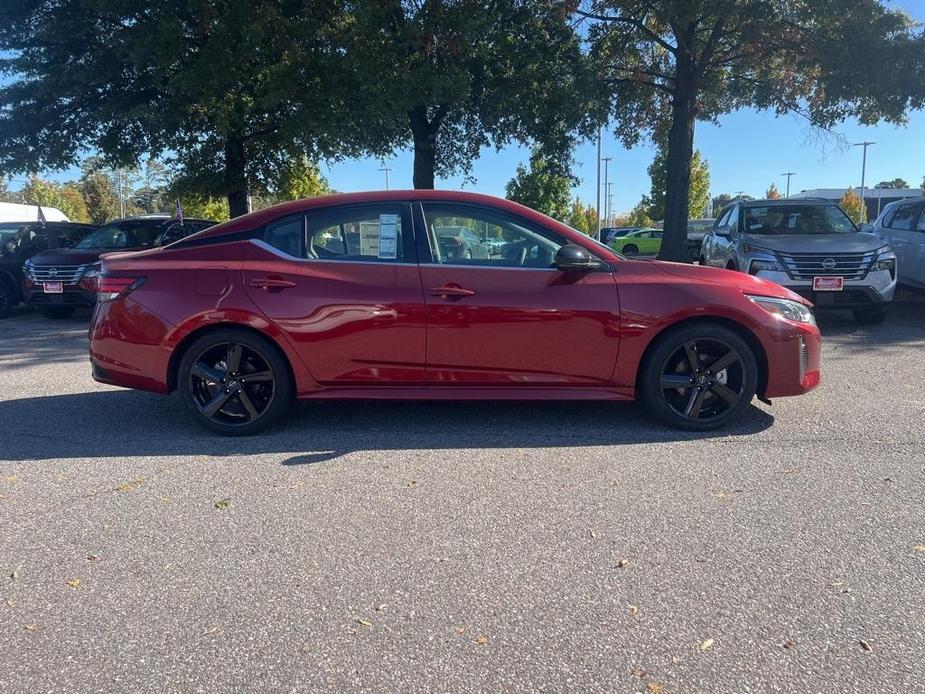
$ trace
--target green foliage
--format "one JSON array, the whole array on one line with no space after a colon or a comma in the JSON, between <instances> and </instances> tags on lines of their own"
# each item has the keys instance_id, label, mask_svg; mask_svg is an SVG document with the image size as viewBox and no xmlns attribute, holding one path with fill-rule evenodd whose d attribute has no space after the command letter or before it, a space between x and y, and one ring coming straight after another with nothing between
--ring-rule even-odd
<instances>
[{"instance_id":1,"label":"green foliage","mask_svg":"<svg viewBox=\"0 0 925 694\"><path fill-rule=\"evenodd\" d=\"M867 221L867 217L866 206L859 195L849 188L841 199L839 203L841 207L855 223L860 224Z\"/></svg>"},{"instance_id":2,"label":"green foliage","mask_svg":"<svg viewBox=\"0 0 925 694\"><path fill-rule=\"evenodd\" d=\"M119 213L119 206L116 191L110 179L101 171L90 168L85 168L80 183L81 191L87 207L90 220L96 224L102 224L117 217Z\"/></svg>"},{"instance_id":3,"label":"green foliage","mask_svg":"<svg viewBox=\"0 0 925 694\"><path fill-rule=\"evenodd\" d=\"M59 185L53 182L41 179L33 175L21 191L22 199L25 204L56 208L66 215L73 222L89 222L89 215L82 197L73 184Z\"/></svg>"},{"instance_id":4,"label":"green foliage","mask_svg":"<svg viewBox=\"0 0 925 694\"><path fill-rule=\"evenodd\" d=\"M590 236L594 236L597 234L598 224L597 212L594 206L584 203L576 197L572 202L566 222L570 226Z\"/></svg>"},{"instance_id":5,"label":"green foliage","mask_svg":"<svg viewBox=\"0 0 925 694\"><path fill-rule=\"evenodd\" d=\"M875 189L909 189L910 187L908 183L902 178L896 178L889 181L883 181L875 185Z\"/></svg>"},{"instance_id":6,"label":"green foliage","mask_svg":"<svg viewBox=\"0 0 925 694\"><path fill-rule=\"evenodd\" d=\"M559 170L548 161L538 149L534 149L530 157L530 166L528 170L522 163L518 164L515 175L506 185L506 197L512 200L559 220L566 220L569 216L572 181L570 177L561 174Z\"/></svg>"},{"instance_id":7,"label":"green foliage","mask_svg":"<svg viewBox=\"0 0 925 694\"><path fill-rule=\"evenodd\" d=\"M779 199L782 197L779 191L774 182L772 182L766 192L765 198L771 200Z\"/></svg>"},{"instance_id":8,"label":"green foliage","mask_svg":"<svg viewBox=\"0 0 925 694\"><path fill-rule=\"evenodd\" d=\"M497 0L488 4L480 0L421 0L415 3L398 0L355 0L349 3L351 18L349 34L353 37L346 52L354 76L361 81L353 91L370 102L367 126L392 147L412 145L414 150L414 187L433 188L435 175L468 174L482 147L501 147L512 141L541 144L552 160L564 163L572 146L572 134L576 127L591 132L593 109L587 95L599 87L592 79L591 67L581 50L581 41L561 0Z\"/></svg>"},{"instance_id":9,"label":"green foliage","mask_svg":"<svg viewBox=\"0 0 925 694\"><path fill-rule=\"evenodd\" d=\"M631 210L629 214L625 216L625 225L635 227L652 227L655 223L649 215L650 203L646 195L643 199Z\"/></svg>"},{"instance_id":10,"label":"green foliage","mask_svg":"<svg viewBox=\"0 0 925 694\"><path fill-rule=\"evenodd\" d=\"M601 78L612 88L606 97L620 137L628 147L647 135L667 143L666 213L661 258L686 260L686 225L689 206L689 172L696 120L714 121L723 114L749 107L781 113L795 112L804 115L813 126L830 127L851 116L868 125L884 120L901 124L909 110L925 105L925 32L905 15L889 8L880 0L662 0L654 3L635 0L596 0L577 12L594 20L589 30L592 63L601 67Z\"/></svg>"},{"instance_id":11,"label":"green foliage","mask_svg":"<svg viewBox=\"0 0 925 694\"><path fill-rule=\"evenodd\" d=\"M304 156L294 157L281 168L277 190L277 195L280 201L301 199L330 194L334 192L316 164L312 163Z\"/></svg>"},{"instance_id":12,"label":"green foliage","mask_svg":"<svg viewBox=\"0 0 925 694\"><path fill-rule=\"evenodd\" d=\"M181 206L184 217L208 219L214 220L218 222L227 221L230 217L229 207L227 199L221 198L208 198L200 196L185 196L180 199Z\"/></svg>"},{"instance_id":13,"label":"green foliage","mask_svg":"<svg viewBox=\"0 0 925 694\"><path fill-rule=\"evenodd\" d=\"M697 218L702 216L710 203L710 176L708 163L702 158L699 150L695 150L691 161L690 188L688 208L689 217ZM645 197L648 207L647 213L650 218L660 220L665 218L665 193L667 186L667 148L659 147L655 158L647 170L651 180L651 188L649 196Z\"/></svg>"}]
</instances>

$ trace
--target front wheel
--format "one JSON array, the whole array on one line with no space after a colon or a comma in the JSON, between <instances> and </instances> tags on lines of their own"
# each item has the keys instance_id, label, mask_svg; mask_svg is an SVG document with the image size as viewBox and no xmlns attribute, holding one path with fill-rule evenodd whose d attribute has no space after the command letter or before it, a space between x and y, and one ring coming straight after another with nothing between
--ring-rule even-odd
<instances>
[{"instance_id":1,"label":"front wheel","mask_svg":"<svg viewBox=\"0 0 925 694\"><path fill-rule=\"evenodd\" d=\"M0 318L4 318L9 315L16 304L18 300L13 287L8 283L4 281L0 281Z\"/></svg>"},{"instance_id":2,"label":"front wheel","mask_svg":"<svg viewBox=\"0 0 925 694\"><path fill-rule=\"evenodd\" d=\"M647 355L641 368L639 384L643 401L652 413L673 427L695 431L707 431L725 426L739 418L749 406L757 390L758 370L756 358L748 344L733 331L718 325L690 325L671 330L659 339Z\"/></svg>"},{"instance_id":3,"label":"front wheel","mask_svg":"<svg viewBox=\"0 0 925 694\"><path fill-rule=\"evenodd\" d=\"M622 251L623 255L635 255L639 253L638 247L632 244L630 244L623 247Z\"/></svg>"},{"instance_id":4,"label":"front wheel","mask_svg":"<svg viewBox=\"0 0 925 694\"><path fill-rule=\"evenodd\" d=\"M280 420L288 412L293 395L293 384L286 361L269 341L246 330L229 328L214 331L193 342L184 353L180 364L177 381L194 421L217 434L234 436L255 434Z\"/></svg>"},{"instance_id":5,"label":"front wheel","mask_svg":"<svg viewBox=\"0 0 925 694\"><path fill-rule=\"evenodd\" d=\"M40 310L42 316L51 319L63 319L71 317L74 313L77 307L42 307Z\"/></svg>"},{"instance_id":6,"label":"front wheel","mask_svg":"<svg viewBox=\"0 0 925 694\"><path fill-rule=\"evenodd\" d=\"M880 307L854 309L852 313L855 319L859 324L866 325L878 325L883 323L887 316L888 310L885 305Z\"/></svg>"}]
</instances>

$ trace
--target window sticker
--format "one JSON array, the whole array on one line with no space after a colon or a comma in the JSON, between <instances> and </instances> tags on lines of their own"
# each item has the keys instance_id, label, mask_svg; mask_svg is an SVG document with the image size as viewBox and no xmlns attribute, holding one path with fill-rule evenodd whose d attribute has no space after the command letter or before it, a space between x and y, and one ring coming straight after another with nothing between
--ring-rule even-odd
<instances>
[{"instance_id":1,"label":"window sticker","mask_svg":"<svg viewBox=\"0 0 925 694\"><path fill-rule=\"evenodd\" d=\"M378 224L378 257L381 259L397 259L398 232L399 215L395 214L380 214Z\"/></svg>"},{"instance_id":2,"label":"window sticker","mask_svg":"<svg viewBox=\"0 0 925 694\"><path fill-rule=\"evenodd\" d=\"M361 220L358 224L359 228L360 244L360 255L365 256L377 256L379 252L379 244L380 224L378 220Z\"/></svg>"}]
</instances>

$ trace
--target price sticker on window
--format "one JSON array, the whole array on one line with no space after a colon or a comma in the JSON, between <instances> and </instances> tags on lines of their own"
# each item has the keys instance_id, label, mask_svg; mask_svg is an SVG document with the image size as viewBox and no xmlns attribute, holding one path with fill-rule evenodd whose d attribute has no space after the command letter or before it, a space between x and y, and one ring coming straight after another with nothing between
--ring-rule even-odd
<instances>
[{"instance_id":1,"label":"price sticker on window","mask_svg":"<svg viewBox=\"0 0 925 694\"><path fill-rule=\"evenodd\" d=\"M397 259L398 234L399 215L395 214L380 214L379 220L378 257L381 259Z\"/></svg>"}]
</instances>

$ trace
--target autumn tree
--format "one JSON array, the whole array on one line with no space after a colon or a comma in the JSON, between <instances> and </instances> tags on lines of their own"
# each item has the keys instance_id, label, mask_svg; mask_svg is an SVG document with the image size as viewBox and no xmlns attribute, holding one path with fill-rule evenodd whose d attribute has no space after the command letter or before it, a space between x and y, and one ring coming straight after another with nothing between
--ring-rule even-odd
<instances>
[{"instance_id":1,"label":"autumn tree","mask_svg":"<svg viewBox=\"0 0 925 694\"><path fill-rule=\"evenodd\" d=\"M594 206L585 203L576 197L571 204L566 222L570 226L590 236L596 236L598 224L597 212Z\"/></svg>"},{"instance_id":2,"label":"autumn tree","mask_svg":"<svg viewBox=\"0 0 925 694\"><path fill-rule=\"evenodd\" d=\"M626 225L633 227L651 227L654 223L648 212L649 206L648 200L644 197L630 212L625 219Z\"/></svg>"},{"instance_id":3,"label":"autumn tree","mask_svg":"<svg viewBox=\"0 0 925 694\"><path fill-rule=\"evenodd\" d=\"M867 221L867 215L866 206L860 196L849 187L839 202L841 207L855 223L860 224Z\"/></svg>"},{"instance_id":4,"label":"autumn tree","mask_svg":"<svg viewBox=\"0 0 925 694\"><path fill-rule=\"evenodd\" d=\"M72 183L60 184L32 175L21 191L22 201L26 204L55 208L59 210L73 222L86 222L90 221L87 207L76 185Z\"/></svg>"},{"instance_id":5,"label":"autumn tree","mask_svg":"<svg viewBox=\"0 0 925 694\"><path fill-rule=\"evenodd\" d=\"M601 80L612 89L608 97L618 136L629 146L647 134L667 140L667 169L665 199L665 233L660 257L680 261L688 260L686 241L695 122L716 120L724 113L749 107L781 113L802 113L813 126L830 127L850 116L868 125L883 120L900 124L909 110L925 104L925 80L921 57L925 49L924 31L901 12L887 8L882 0L685 0L592 0L579 4L578 15L590 21L591 63L601 66Z\"/></svg>"},{"instance_id":6,"label":"autumn tree","mask_svg":"<svg viewBox=\"0 0 925 694\"><path fill-rule=\"evenodd\" d=\"M779 199L782 197L779 191L774 182L772 182L766 192L765 197L766 199L773 200Z\"/></svg>"},{"instance_id":7,"label":"autumn tree","mask_svg":"<svg viewBox=\"0 0 925 694\"><path fill-rule=\"evenodd\" d=\"M522 163L518 164L514 177L507 182L505 190L507 198L543 213L558 220L565 220L569 214L572 179L562 173L547 160L539 149L534 149L531 154L528 168Z\"/></svg>"},{"instance_id":8,"label":"autumn tree","mask_svg":"<svg viewBox=\"0 0 925 694\"><path fill-rule=\"evenodd\" d=\"M394 147L410 146L414 151L413 187L433 189L436 177L468 172L484 146L499 148L511 142L526 144L539 143L551 160L562 167L567 162L576 129L586 133L593 129L595 108L589 94L600 86L595 84L578 35L561 0L495 0L489 3L478 0L355 0L348 3L351 16L350 33L353 38L346 52L353 76L360 81L353 90L371 101L366 125Z\"/></svg>"}]
</instances>

